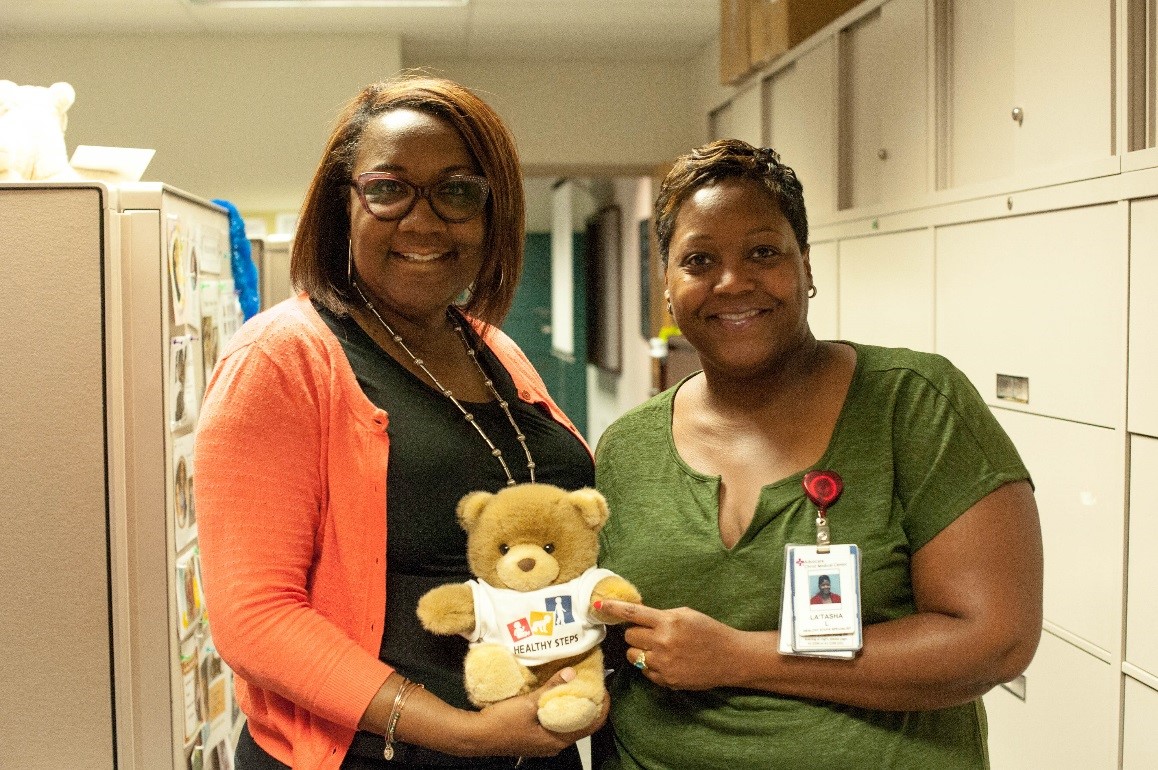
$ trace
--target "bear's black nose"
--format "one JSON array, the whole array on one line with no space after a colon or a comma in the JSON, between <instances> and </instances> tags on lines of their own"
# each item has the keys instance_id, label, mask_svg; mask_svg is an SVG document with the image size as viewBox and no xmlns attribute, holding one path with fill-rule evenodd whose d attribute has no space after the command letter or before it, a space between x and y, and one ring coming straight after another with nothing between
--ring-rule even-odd
<instances>
[{"instance_id":1,"label":"bear's black nose","mask_svg":"<svg viewBox=\"0 0 1158 770\"><path fill-rule=\"evenodd\" d=\"M519 561L517 565L521 571L528 572L533 570L536 565L536 561L531 558L526 558Z\"/></svg>"}]
</instances>

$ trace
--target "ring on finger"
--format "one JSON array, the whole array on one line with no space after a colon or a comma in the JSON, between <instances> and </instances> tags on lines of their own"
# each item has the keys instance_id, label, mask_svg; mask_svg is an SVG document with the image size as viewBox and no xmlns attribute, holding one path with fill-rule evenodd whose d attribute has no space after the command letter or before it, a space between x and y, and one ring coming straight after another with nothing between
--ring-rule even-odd
<instances>
[{"instance_id":1,"label":"ring on finger","mask_svg":"<svg viewBox=\"0 0 1158 770\"><path fill-rule=\"evenodd\" d=\"M646 655L646 651L641 651L639 655L634 663L634 666L641 671L647 671Z\"/></svg>"}]
</instances>

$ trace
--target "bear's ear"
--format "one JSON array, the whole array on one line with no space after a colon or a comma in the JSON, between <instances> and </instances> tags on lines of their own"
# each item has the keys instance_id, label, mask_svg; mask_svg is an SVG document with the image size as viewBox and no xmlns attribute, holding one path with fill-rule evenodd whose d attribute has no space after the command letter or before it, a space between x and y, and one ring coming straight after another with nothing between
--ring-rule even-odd
<instances>
[{"instance_id":1,"label":"bear's ear","mask_svg":"<svg viewBox=\"0 0 1158 770\"><path fill-rule=\"evenodd\" d=\"M585 523L590 529L599 530L606 522L609 516L609 508L605 499L597 490L590 488L582 488L568 494L566 500L576 507Z\"/></svg>"},{"instance_id":2,"label":"bear's ear","mask_svg":"<svg viewBox=\"0 0 1158 770\"><path fill-rule=\"evenodd\" d=\"M0 114L7 112L8 108L16 102L16 97L19 92L19 88L17 84L9 80L0 80Z\"/></svg>"},{"instance_id":3,"label":"bear's ear","mask_svg":"<svg viewBox=\"0 0 1158 770\"><path fill-rule=\"evenodd\" d=\"M53 98L53 103L58 113L63 116L66 111L74 104L76 96L74 88L68 82L56 82L47 89Z\"/></svg>"},{"instance_id":4,"label":"bear's ear","mask_svg":"<svg viewBox=\"0 0 1158 770\"><path fill-rule=\"evenodd\" d=\"M484 491L475 491L468 494L461 499L457 507L457 517L461 525L469 534L477 523L483 510L494 495Z\"/></svg>"}]
</instances>

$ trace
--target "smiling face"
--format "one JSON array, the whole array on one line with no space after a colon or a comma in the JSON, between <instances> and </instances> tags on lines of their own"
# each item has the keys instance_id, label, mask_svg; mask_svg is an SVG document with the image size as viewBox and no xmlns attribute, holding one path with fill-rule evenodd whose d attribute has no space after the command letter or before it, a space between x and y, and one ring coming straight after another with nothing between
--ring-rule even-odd
<instances>
[{"instance_id":1,"label":"smiling face","mask_svg":"<svg viewBox=\"0 0 1158 770\"><path fill-rule=\"evenodd\" d=\"M665 281L677 326L699 353L705 372L730 377L752 377L775 369L785 356L812 337L807 324L807 291L812 282L807 250L802 253L792 229L772 195L757 181L741 178L727 178L696 189L681 205L673 226Z\"/></svg>"},{"instance_id":2,"label":"smiling face","mask_svg":"<svg viewBox=\"0 0 1158 770\"><path fill-rule=\"evenodd\" d=\"M408 214L398 221L379 221L365 210L354 187L349 188L347 205L350 218L350 235L356 281L383 316L396 323L400 318L421 325L440 322L447 307L474 281L482 265L487 222L485 213L463 223L448 223L439 218L427 200L418 200ZM371 171L387 171L417 186L427 186L448 176L481 174L463 139L449 123L430 114L406 108L386 112L369 123L360 140L352 177Z\"/></svg>"}]
</instances>

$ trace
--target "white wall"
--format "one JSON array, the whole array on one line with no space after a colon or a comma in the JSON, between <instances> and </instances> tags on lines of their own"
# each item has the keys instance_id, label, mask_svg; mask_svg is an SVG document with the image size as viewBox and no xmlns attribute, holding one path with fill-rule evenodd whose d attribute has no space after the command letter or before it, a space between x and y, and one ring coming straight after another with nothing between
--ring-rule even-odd
<instances>
[{"instance_id":1,"label":"white wall","mask_svg":"<svg viewBox=\"0 0 1158 770\"><path fill-rule=\"evenodd\" d=\"M398 71L402 65L399 39L377 35L154 36L28 37L0 37L0 76L23 84L46 85L62 80L74 85L78 99L69 112L66 142L70 152L79 144L153 148L158 151L146 173L146 179L162 181L201 196L227 198L243 209L297 211L338 110L367 83Z\"/></svg>"},{"instance_id":2,"label":"white wall","mask_svg":"<svg viewBox=\"0 0 1158 770\"><path fill-rule=\"evenodd\" d=\"M593 366L587 367L588 401L588 440L594 447L605 428L625 411L641 403L649 397L651 386L651 365L648 342L641 334L641 284L639 223L651 215L653 196L650 178L616 178L613 184L613 202L621 208L622 269L621 274L622 295L620 323L623 331L622 370L618 376L609 375Z\"/></svg>"},{"instance_id":3,"label":"white wall","mask_svg":"<svg viewBox=\"0 0 1158 770\"><path fill-rule=\"evenodd\" d=\"M569 168L592 176L602 168L611 173L628 169L641 173L691 148L700 135L695 90L687 88L689 79L695 77L695 63L548 62L408 61L407 66L423 65L477 90L506 120L516 136L523 165L532 173L558 173Z\"/></svg>"}]
</instances>

